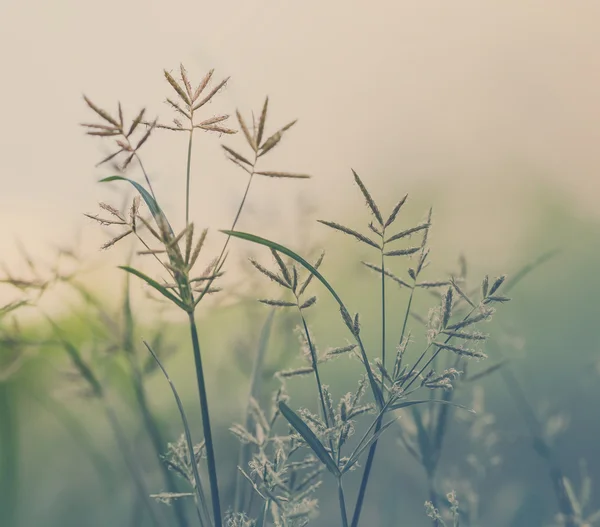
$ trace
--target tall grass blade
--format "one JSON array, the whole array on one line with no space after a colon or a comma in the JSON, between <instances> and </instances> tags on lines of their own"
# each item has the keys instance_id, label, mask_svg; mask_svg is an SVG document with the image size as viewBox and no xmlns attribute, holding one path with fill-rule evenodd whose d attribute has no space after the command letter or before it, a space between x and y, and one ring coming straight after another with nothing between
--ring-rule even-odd
<instances>
[{"instance_id":1,"label":"tall grass blade","mask_svg":"<svg viewBox=\"0 0 600 527\"><path fill-rule=\"evenodd\" d=\"M282 401L277 404L282 414L290 424L302 437L315 454L324 464L331 473L338 478L342 475L335 462L314 433L298 415Z\"/></svg>"},{"instance_id":2,"label":"tall grass blade","mask_svg":"<svg viewBox=\"0 0 600 527\"><path fill-rule=\"evenodd\" d=\"M206 519L207 523L204 523L201 512L198 508L197 510L199 519L201 525L212 525L205 496L202 488L201 481L194 453L194 444L192 440L190 428L181 399L174 385L162 363L150 345L146 341L142 341L154 359L170 386L178 408L183 425L188 451L190 455L190 461L194 477L196 484L194 489L196 493L198 502Z\"/></svg>"}]
</instances>

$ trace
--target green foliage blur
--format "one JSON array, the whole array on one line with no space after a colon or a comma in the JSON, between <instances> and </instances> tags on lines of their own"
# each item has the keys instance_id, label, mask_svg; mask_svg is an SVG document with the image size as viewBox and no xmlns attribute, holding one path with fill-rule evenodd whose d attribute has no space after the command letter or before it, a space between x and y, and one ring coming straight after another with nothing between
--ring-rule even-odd
<instances>
[{"instance_id":1,"label":"green foliage blur","mask_svg":"<svg viewBox=\"0 0 600 527\"><path fill-rule=\"evenodd\" d=\"M511 293L512 300L488 327L493 342L485 349L489 357L479 370L506 359L537 415L567 477L579 490L582 459L593 483L589 513L598 508L600 477L600 421L596 403L600 397L600 339L598 327L600 288L600 224L577 213L559 199L540 192L544 197L529 206L537 216L497 268L481 264L481 255L466 253L470 277L479 282L484 273L511 274L555 247L560 252L524 278ZM95 527L148 525L101 406L71 383L64 351L53 339L46 320L22 326L21 338L40 342L15 374L0 382L0 526L5 527ZM514 396L498 371L479 381L462 385L456 401L476 409L487 421L476 426L455 410L441 463L440 492L456 491L459 500L475 500L479 518L473 525L489 527L529 527L553 525L557 507L547 466L539 455ZM228 429L233 422L241 422L247 398L250 370L261 327L270 310L247 297L199 316L200 337L205 355L224 504L231 504L239 445ZM424 474L392 430L383 438L364 512L366 525L409 526L430 525L422 505L429 498ZM343 293L349 304L361 313L366 341L372 350L378 345L376 328L378 297L376 276L360 266L362 248L331 237L323 271ZM146 437L123 360L106 353L103 380L152 493L163 492L159 463ZM183 398L197 441L201 435L186 327L175 320L164 323L163 341L170 350L163 361ZM293 333L294 321L278 312L268 349L263 402L278 385L271 375L278 369L298 365L298 343ZM84 304L55 320L64 338L77 347L93 352L95 344L109 337L95 310ZM156 414L164 437L174 443L183 431L168 384L156 369L145 379L150 407ZM325 299L310 320L319 347L345 345L346 336L336 308ZM434 238L431 277L456 268L462 242L470 233L459 232L438 251ZM338 396L354 388L345 381L359 370L358 362L344 359L322 369L325 381ZM338 519L333 487L326 481L324 489L332 497L320 500L320 515L314 525L335 525ZM303 387L310 381L301 378L288 381L294 406L316 406L315 393ZM134 344L143 357L141 337L157 336L156 324L142 324L135 329ZM417 311L424 316L437 299L424 292L417 300ZM400 314L407 298L395 290L389 312ZM358 478L352 475L347 490L349 496L356 494ZM0 356L9 354L14 343L4 339ZM146 301L136 301L132 311L143 310ZM414 334L420 332L418 321L412 320ZM113 283L115 298L123 292ZM474 453L491 463L480 463Z\"/></svg>"}]
</instances>

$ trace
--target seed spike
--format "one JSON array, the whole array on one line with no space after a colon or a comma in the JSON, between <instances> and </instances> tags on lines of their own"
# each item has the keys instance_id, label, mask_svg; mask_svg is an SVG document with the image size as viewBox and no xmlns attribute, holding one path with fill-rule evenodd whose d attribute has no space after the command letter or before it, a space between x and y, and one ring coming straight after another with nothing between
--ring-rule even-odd
<instances>
[{"instance_id":1,"label":"seed spike","mask_svg":"<svg viewBox=\"0 0 600 527\"><path fill-rule=\"evenodd\" d=\"M172 87L186 104L189 107L191 104L191 100L185 92L177 82L165 68L164 75L166 79Z\"/></svg>"},{"instance_id":2,"label":"seed spike","mask_svg":"<svg viewBox=\"0 0 600 527\"><path fill-rule=\"evenodd\" d=\"M365 198L368 205L378 222L382 227L384 224L383 219L379 210L375 202L356 172L352 170L355 180Z\"/></svg>"},{"instance_id":3,"label":"seed spike","mask_svg":"<svg viewBox=\"0 0 600 527\"><path fill-rule=\"evenodd\" d=\"M211 69L206 75L200 83L197 88L193 95L192 100L195 102L200 95L203 90L205 89L209 82L214 72L214 69Z\"/></svg>"},{"instance_id":4,"label":"seed spike","mask_svg":"<svg viewBox=\"0 0 600 527\"><path fill-rule=\"evenodd\" d=\"M256 144L260 145L261 143L264 131L264 125L265 127L268 105L269 100L268 96L265 99L265 100L259 121L257 135Z\"/></svg>"}]
</instances>

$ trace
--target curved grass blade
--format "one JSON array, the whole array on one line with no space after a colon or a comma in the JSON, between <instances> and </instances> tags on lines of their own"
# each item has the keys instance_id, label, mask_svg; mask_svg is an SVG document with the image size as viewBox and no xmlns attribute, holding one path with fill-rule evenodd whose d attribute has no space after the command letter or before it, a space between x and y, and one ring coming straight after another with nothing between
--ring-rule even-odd
<instances>
[{"instance_id":1,"label":"curved grass blade","mask_svg":"<svg viewBox=\"0 0 600 527\"><path fill-rule=\"evenodd\" d=\"M321 273L311 264L299 255L287 248L277 243L255 235L238 231L228 230L222 230L221 232L232 237L242 239L265 246L280 252L291 258L299 263L314 275L329 291L338 303L341 306L345 306L337 293Z\"/></svg>"},{"instance_id":2,"label":"curved grass blade","mask_svg":"<svg viewBox=\"0 0 600 527\"><path fill-rule=\"evenodd\" d=\"M521 281L525 277L538 267L550 260L560 253L561 249L552 249L552 250L545 252L532 262L524 266L514 274L511 278L506 281L504 288L504 292L507 293Z\"/></svg>"},{"instance_id":3,"label":"curved grass blade","mask_svg":"<svg viewBox=\"0 0 600 527\"><path fill-rule=\"evenodd\" d=\"M140 184L135 181L125 177L116 175L101 179L100 183L118 181L125 181L130 183L140 194L146 203L159 227L162 221L168 228L172 236L174 236L174 232L161 208L151 194Z\"/></svg>"},{"instance_id":4,"label":"curved grass blade","mask_svg":"<svg viewBox=\"0 0 600 527\"><path fill-rule=\"evenodd\" d=\"M282 400L278 404L280 411L293 428L301 435L308 445L332 474L338 478L341 476L340 470L323 445L304 421L290 408Z\"/></svg>"},{"instance_id":5,"label":"curved grass blade","mask_svg":"<svg viewBox=\"0 0 600 527\"><path fill-rule=\"evenodd\" d=\"M190 308L178 298L157 282L140 271L131 267L125 266L119 266L119 268L136 276L140 278L150 286L167 298L173 302L179 307L185 311L189 313Z\"/></svg>"},{"instance_id":6,"label":"curved grass blade","mask_svg":"<svg viewBox=\"0 0 600 527\"><path fill-rule=\"evenodd\" d=\"M154 359L169 384L177 404L183 426L190 459L191 466L196 484L195 489L199 503L201 506L209 525L212 525L205 496L202 487L197 464L194 453L194 445L192 439L188 421L184 409L182 402L175 387L168 374L158 357L147 342L142 341ZM204 525L201 515L200 510L198 510L200 524Z\"/></svg>"},{"instance_id":7,"label":"curved grass blade","mask_svg":"<svg viewBox=\"0 0 600 527\"><path fill-rule=\"evenodd\" d=\"M428 400L423 400L403 401L396 403L391 404L389 407L390 410L395 410L416 405L420 404L431 403L438 403L447 405L466 410L471 413L475 413L474 410L462 405L448 401L435 399L426 399Z\"/></svg>"},{"instance_id":8,"label":"curved grass blade","mask_svg":"<svg viewBox=\"0 0 600 527\"><path fill-rule=\"evenodd\" d=\"M321 273L316 268L295 252L280 244L255 235L238 231L228 230L222 230L221 232L232 237L242 239L271 248L291 258L300 264L309 271L324 285L334 298L339 305L342 312L348 313L348 310L337 293ZM375 399L380 408L384 405L381 393L373 376L364 347L359 335L351 330L360 348L362 358L366 371L371 389Z\"/></svg>"}]
</instances>

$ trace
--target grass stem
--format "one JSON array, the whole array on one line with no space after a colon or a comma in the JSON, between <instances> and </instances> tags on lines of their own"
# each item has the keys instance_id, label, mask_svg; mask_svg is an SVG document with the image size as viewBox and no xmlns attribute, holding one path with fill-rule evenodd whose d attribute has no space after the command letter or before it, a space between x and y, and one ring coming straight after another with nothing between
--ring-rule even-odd
<instances>
[{"instance_id":1,"label":"grass stem","mask_svg":"<svg viewBox=\"0 0 600 527\"><path fill-rule=\"evenodd\" d=\"M219 495L218 482L213 440L212 435L208 402L205 382L196 323L193 312L188 313L192 344L195 363L195 367L201 410L202 422L206 447L208 471L215 527L223 527Z\"/></svg>"}]
</instances>

